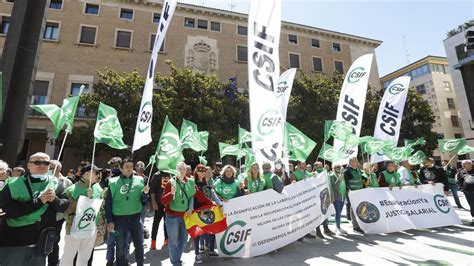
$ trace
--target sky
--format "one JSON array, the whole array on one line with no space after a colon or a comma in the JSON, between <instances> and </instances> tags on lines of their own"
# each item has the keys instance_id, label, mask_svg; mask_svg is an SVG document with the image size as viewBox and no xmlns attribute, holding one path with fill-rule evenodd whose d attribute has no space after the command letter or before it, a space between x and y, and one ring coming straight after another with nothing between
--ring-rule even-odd
<instances>
[{"instance_id":1,"label":"sky","mask_svg":"<svg viewBox=\"0 0 474 266\"><path fill-rule=\"evenodd\" d=\"M468 20L474 19L474 0L400 0L394 1L382 0L282 0L282 20L369 38L384 41L376 50L376 55L380 77L385 75L429 55L446 56L443 43L447 32ZM179 2L201 5L248 14L249 0L179 0ZM404 43L405 38L406 50Z\"/></svg>"}]
</instances>

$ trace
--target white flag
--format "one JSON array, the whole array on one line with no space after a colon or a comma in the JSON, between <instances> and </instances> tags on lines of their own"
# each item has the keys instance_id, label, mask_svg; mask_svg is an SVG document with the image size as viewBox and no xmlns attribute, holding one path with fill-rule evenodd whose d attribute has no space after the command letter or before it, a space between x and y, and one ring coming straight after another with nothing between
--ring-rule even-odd
<instances>
[{"instance_id":1,"label":"white flag","mask_svg":"<svg viewBox=\"0 0 474 266\"><path fill-rule=\"evenodd\" d=\"M375 128L374 135L377 138L381 140L393 140L395 144L398 142L399 135L403 114L405 104L411 78L408 76L402 76L391 82L385 92L379 107ZM389 160L389 158L381 152L371 156L371 163L376 163L382 161Z\"/></svg>"},{"instance_id":2,"label":"white flag","mask_svg":"<svg viewBox=\"0 0 474 266\"><path fill-rule=\"evenodd\" d=\"M150 62L148 68L141 104L137 120L136 128L132 150L132 152L152 142L151 133L151 125L153 114L152 100L153 96L153 88L155 68L159 51L164 39L167 30L177 4L177 0L165 0L164 2L161 16L156 34L152 52Z\"/></svg>"},{"instance_id":3,"label":"white flag","mask_svg":"<svg viewBox=\"0 0 474 266\"><path fill-rule=\"evenodd\" d=\"M277 97L277 84L279 80L279 45L281 22L281 0L254 0L250 2L250 7L248 23L248 63L250 118L252 135L253 134L264 141L253 141L252 145L256 161L260 163L264 161L273 162L279 158L281 158L284 135L284 122L281 109L281 104Z\"/></svg>"},{"instance_id":4,"label":"white flag","mask_svg":"<svg viewBox=\"0 0 474 266\"><path fill-rule=\"evenodd\" d=\"M283 121L286 121L287 108L288 106L294 79L297 69L295 68L290 68L280 75L276 93L280 103L281 103L281 108Z\"/></svg>"},{"instance_id":5,"label":"white flag","mask_svg":"<svg viewBox=\"0 0 474 266\"><path fill-rule=\"evenodd\" d=\"M353 133L358 137L360 134L365 103L370 70L372 62L373 54L366 54L355 60L346 74L340 94L337 112L336 121L344 121L350 123L353 127ZM345 153L350 156L348 158L357 156L358 148L357 146L346 150ZM340 140L334 139L334 148L339 149L343 148L344 142ZM347 164L349 159L338 162L342 164Z\"/></svg>"}]
</instances>

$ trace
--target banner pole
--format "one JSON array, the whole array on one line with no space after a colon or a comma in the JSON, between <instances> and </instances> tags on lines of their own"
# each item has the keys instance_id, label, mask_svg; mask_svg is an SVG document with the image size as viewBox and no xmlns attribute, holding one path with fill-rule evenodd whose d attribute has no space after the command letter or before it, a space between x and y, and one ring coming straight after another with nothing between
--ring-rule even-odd
<instances>
[{"instance_id":1,"label":"banner pole","mask_svg":"<svg viewBox=\"0 0 474 266\"><path fill-rule=\"evenodd\" d=\"M91 164L91 168L89 180L89 189L91 189L92 181L92 175L94 163L95 152L96 148L96 143L94 139L94 141L93 150Z\"/></svg>"},{"instance_id":2,"label":"banner pole","mask_svg":"<svg viewBox=\"0 0 474 266\"><path fill-rule=\"evenodd\" d=\"M149 183L152 176L153 166L154 168L154 162L151 166L150 170L150 174L149 174L147 182L147 186L149 186ZM155 162L156 160L156 152L155 154Z\"/></svg>"},{"instance_id":3,"label":"banner pole","mask_svg":"<svg viewBox=\"0 0 474 266\"><path fill-rule=\"evenodd\" d=\"M447 167L455 157L457 154L454 154L445 166L444 169L445 167L445 171Z\"/></svg>"},{"instance_id":4,"label":"banner pole","mask_svg":"<svg viewBox=\"0 0 474 266\"><path fill-rule=\"evenodd\" d=\"M68 134L67 130L63 139L62 146L61 144L60 150L58 155L57 160L59 163L63 150ZM53 172L53 176L55 176L55 173L57 169L58 165L59 164L55 164L55 167Z\"/></svg>"}]
</instances>

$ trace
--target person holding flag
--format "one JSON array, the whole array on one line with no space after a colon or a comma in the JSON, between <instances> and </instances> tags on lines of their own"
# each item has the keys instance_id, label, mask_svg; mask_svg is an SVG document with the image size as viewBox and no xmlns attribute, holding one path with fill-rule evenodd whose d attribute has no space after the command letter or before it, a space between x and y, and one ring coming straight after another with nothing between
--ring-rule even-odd
<instances>
[{"instance_id":1,"label":"person holding flag","mask_svg":"<svg viewBox=\"0 0 474 266\"><path fill-rule=\"evenodd\" d=\"M400 180L400 175L401 174L396 171L396 164L392 161L387 161L386 164L386 170L380 173L379 175L378 184L379 182L379 187L389 187L390 190L397 186L401 189L403 185L401 181Z\"/></svg>"},{"instance_id":2,"label":"person holding flag","mask_svg":"<svg viewBox=\"0 0 474 266\"><path fill-rule=\"evenodd\" d=\"M196 192L196 187L194 177L188 178L185 177L186 171L186 164L183 162L179 162L176 167L178 174L167 183L163 191L161 198L162 203L165 205L165 223L167 232L169 239L169 243L168 247L170 260L172 265L181 265L181 257L188 239L188 235L184 221L184 215L186 211L188 211L190 205L190 201L194 196Z\"/></svg>"},{"instance_id":3,"label":"person holding flag","mask_svg":"<svg viewBox=\"0 0 474 266\"><path fill-rule=\"evenodd\" d=\"M347 192L358 190L363 188L362 179L362 174L359 168L360 164L356 157L349 158L349 163L348 167L344 170L343 174ZM354 211L351 207L351 203L348 197L346 207L348 212L348 216L351 221L353 226L353 230L360 233L364 233L360 228L354 215Z\"/></svg>"},{"instance_id":4,"label":"person holding flag","mask_svg":"<svg viewBox=\"0 0 474 266\"><path fill-rule=\"evenodd\" d=\"M459 188L457 183L456 180L456 170L447 163L449 163L446 159L442 164L443 168L445 171L448 180L448 184L449 188L451 191L455 201L456 205L459 209L463 209L459 199L458 192Z\"/></svg>"},{"instance_id":5,"label":"person holding flag","mask_svg":"<svg viewBox=\"0 0 474 266\"><path fill-rule=\"evenodd\" d=\"M415 186L415 188L419 185L421 185L418 175L413 169L413 165L410 164L408 160L403 160L401 163L400 167L398 170L398 172L400 176L400 180L403 186Z\"/></svg>"},{"instance_id":6,"label":"person holding flag","mask_svg":"<svg viewBox=\"0 0 474 266\"><path fill-rule=\"evenodd\" d=\"M265 180L261 175L259 165L257 162L255 162L251 164L250 170L245 181L246 185L249 194L254 193L256 193L264 190L265 188Z\"/></svg>"},{"instance_id":7,"label":"person holding flag","mask_svg":"<svg viewBox=\"0 0 474 266\"><path fill-rule=\"evenodd\" d=\"M98 183L101 169L93 165L87 165L81 169L82 176L80 181L71 186L66 189L66 194L70 202L69 208L65 211L66 219L66 231L64 251L60 265L62 266L73 265L74 257L77 255L76 265L87 265L95 245L97 233L91 238L77 239L71 236L71 231L76 214L76 209L80 196L85 196L92 199L103 199L103 190ZM105 223L100 212L95 219L96 224ZM89 183L92 186L89 188Z\"/></svg>"},{"instance_id":8,"label":"person holding flag","mask_svg":"<svg viewBox=\"0 0 474 266\"><path fill-rule=\"evenodd\" d=\"M376 173L378 169L378 164L374 163L376 164L371 165L370 163L366 162L363 166L364 171L362 174L362 179L364 186L364 187L368 188L369 187L374 188L379 187L377 174Z\"/></svg>"},{"instance_id":9,"label":"person holding flag","mask_svg":"<svg viewBox=\"0 0 474 266\"><path fill-rule=\"evenodd\" d=\"M105 204L105 213L107 224L107 230L118 235L116 249L117 265L122 266L127 264L125 256L126 256L124 247L128 244L126 240L127 231L129 231L135 247L135 257L137 265L141 266L144 262L143 231L143 225L141 221L141 214L143 206L147 200L147 195L149 191L149 187L145 186L143 178L133 175L134 164L131 159L125 158L121 164L122 174L118 177L114 178L109 181L109 188L107 192Z\"/></svg>"}]
</instances>

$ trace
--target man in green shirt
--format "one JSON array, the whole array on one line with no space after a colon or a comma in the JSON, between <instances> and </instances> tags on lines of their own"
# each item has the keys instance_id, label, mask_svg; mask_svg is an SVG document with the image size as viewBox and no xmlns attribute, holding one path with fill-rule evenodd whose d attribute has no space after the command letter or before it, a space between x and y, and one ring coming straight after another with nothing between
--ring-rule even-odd
<instances>
[{"instance_id":1,"label":"man in green shirt","mask_svg":"<svg viewBox=\"0 0 474 266\"><path fill-rule=\"evenodd\" d=\"M350 191L358 190L363 188L362 177L362 173L360 169L360 163L356 157L352 157L349 161L348 167L344 170L343 175L345 181L347 193L348 195ZM346 207L349 212L350 209L350 214L348 213L353 226L353 230L360 233L364 233L360 228L354 215L353 209L351 207L350 201L348 196Z\"/></svg>"},{"instance_id":2,"label":"man in green shirt","mask_svg":"<svg viewBox=\"0 0 474 266\"><path fill-rule=\"evenodd\" d=\"M142 266L144 262L143 235L143 225L141 221L141 212L144 204L146 203L149 187L144 185L144 178L133 175L134 164L132 160L127 158L122 161L121 166L122 174L118 177L110 179L109 184L109 188L107 192L105 206L105 212L108 231L118 234L116 249L117 265L122 266L127 264L123 247L128 243L125 242L127 229L129 231L135 247L135 256L137 265Z\"/></svg>"}]
</instances>

